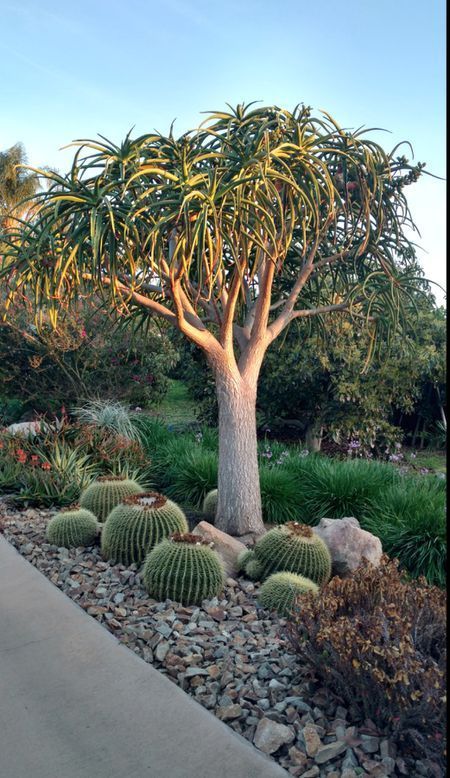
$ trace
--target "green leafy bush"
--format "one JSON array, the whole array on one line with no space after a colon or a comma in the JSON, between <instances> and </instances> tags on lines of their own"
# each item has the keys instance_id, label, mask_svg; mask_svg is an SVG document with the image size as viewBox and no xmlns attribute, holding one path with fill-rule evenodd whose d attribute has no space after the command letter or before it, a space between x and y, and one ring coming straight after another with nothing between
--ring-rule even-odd
<instances>
[{"instance_id":1,"label":"green leafy bush","mask_svg":"<svg viewBox=\"0 0 450 778\"><path fill-rule=\"evenodd\" d=\"M300 666L330 692L349 706L351 719L356 723L370 718L384 734L395 742L403 754L416 759L431 758L445 771L446 669L446 595L442 590L427 585L424 580L408 581L399 573L398 564L384 556L380 567L362 566L348 579L333 578L316 597L305 595L299 612L294 612L288 623L287 633L297 654ZM408 774L413 774L414 766L411 762Z\"/></svg>"},{"instance_id":2,"label":"green leafy bush","mask_svg":"<svg viewBox=\"0 0 450 778\"><path fill-rule=\"evenodd\" d=\"M197 535L175 533L168 539L164 540L159 544L147 555L142 574L144 584L150 596L159 600L172 599L185 605L200 604L205 599L210 599L218 595L223 587L224 579L224 570L218 554L211 548L209 544Z\"/></svg>"},{"instance_id":3,"label":"green leafy bush","mask_svg":"<svg viewBox=\"0 0 450 778\"><path fill-rule=\"evenodd\" d=\"M407 478L382 492L369 508L361 524L380 538L384 550L391 556L397 557L402 565L413 577L424 576L430 584L445 586L447 562L446 512L446 492L445 481L433 476L426 476L421 479Z\"/></svg>"}]
</instances>

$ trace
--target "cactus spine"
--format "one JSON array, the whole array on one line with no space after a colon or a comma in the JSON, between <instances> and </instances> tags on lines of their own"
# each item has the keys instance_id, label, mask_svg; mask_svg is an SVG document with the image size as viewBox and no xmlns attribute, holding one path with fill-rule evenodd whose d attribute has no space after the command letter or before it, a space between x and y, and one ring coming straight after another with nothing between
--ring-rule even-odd
<instances>
[{"instance_id":1,"label":"cactus spine","mask_svg":"<svg viewBox=\"0 0 450 778\"><path fill-rule=\"evenodd\" d=\"M294 522L288 523L272 529L256 542L254 549L256 559L261 565L261 578L265 578L275 572L292 572L303 576L311 580L320 586L324 584L329 580L331 573L331 558L328 548L322 539L314 533L311 527ZM251 562L247 564L247 569Z\"/></svg>"},{"instance_id":2,"label":"cactus spine","mask_svg":"<svg viewBox=\"0 0 450 778\"><path fill-rule=\"evenodd\" d=\"M149 551L160 542L174 532L188 532L188 525L184 513L175 503L169 500L164 496L155 492L146 492L126 498L110 512L107 518L102 531L101 547L103 556L113 562L128 565L134 563L141 564Z\"/></svg>"},{"instance_id":3,"label":"cactus spine","mask_svg":"<svg viewBox=\"0 0 450 778\"><path fill-rule=\"evenodd\" d=\"M312 581L302 576L293 573L285 572L281 572L270 575L262 585L259 594L259 602L260 606L269 610L275 610L279 616L288 617L295 606L296 601L299 596L309 593L317 594L320 588Z\"/></svg>"},{"instance_id":4,"label":"cactus spine","mask_svg":"<svg viewBox=\"0 0 450 778\"><path fill-rule=\"evenodd\" d=\"M111 476L113 475L99 478L85 489L80 498L80 505L89 510L95 515L100 522L104 522L111 511L117 505L124 499L132 495L141 493L144 491L141 486L134 481L123 476Z\"/></svg>"},{"instance_id":5,"label":"cactus spine","mask_svg":"<svg viewBox=\"0 0 450 778\"><path fill-rule=\"evenodd\" d=\"M219 594L223 586L224 580L224 570L218 554L211 548L209 544L197 535L187 533L181 534L175 533L169 538L164 540L150 551L146 558L142 574L144 584L150 596L158 600L172 599L184 605L199 604L205 599L210 599Z\"/></svg>"},{"instance_id":6,"label":"cactus spine","mask_svg":"<svg viewBox=\"0 0 450 778\"><path fill-rule=\"evenodd\" d=\"M94 515L89 511L76 504L62 510L51 519L47 527L46 536L49 543L57 546L66 548L92 545L95 541L99 530L99 526Z\"/></svg>"},{"instance_id":7,"label":"cactus spine","mask_svg":"<svg viewBox=\"0 0 450 778\"><path fill-rule=\"evenodd\" d=\"M218 496L218 489L213 489L207 493L204 499L202 509L205 516L209 521L214 522L215 517L217 508Z\"/></svg>"}]
</instances>

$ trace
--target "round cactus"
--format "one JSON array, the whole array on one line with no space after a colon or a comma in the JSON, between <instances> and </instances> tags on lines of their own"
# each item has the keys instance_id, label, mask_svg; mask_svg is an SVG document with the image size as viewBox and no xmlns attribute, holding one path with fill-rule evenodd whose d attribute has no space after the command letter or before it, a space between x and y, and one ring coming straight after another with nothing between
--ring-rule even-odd
<instances>
[{"instance_id":1,"label":"round cactus","mask_svg":"<svg viewBox=\"0 0 450 778\"><path fill-rule=\"evenodd\" d=\"M98 521L104 522L111 511L117 505L124 499L135 494L141 493L144 491L141 486L134 481L123 476L114 476L110 475L101 477L87 487L82 494L80 498L80 505L89 510L96 516Z\"/></svg>"},{"instance_id":2,"label":"round cactus","mask_svg":"<svg viewBox=\"0 0 450 778\"><path fill-rule=\"evenodd\" d=\"M184 605L199 604L205 599L210 599L218 595L224 584L224 570L218 554L214 551L209 543L196 534L182 533L174 533L155 547L148 554L145 561L142 574L144 584L151 597L159 600L172 599Z\"/></svg>"},{"instance_id":3,"label":"round cactus","mask_svg":"<svg viewBox=\"0 0 450 778\"><path fill-rule=\"evenodd\" d=\"M254 552L250 549L245 549L238 555L237 560L237 567L238 571L243 571L250 560L254 559Z\"/></svg>"},{"instance_id":4,"label":"round cactus","mask_svg":"<svg viewBox=\"0 0 450 778\"><path fill-rule=\"evenodd\" d=\"M256 542L254 549L255 556L262 567L261 578L265 578L275 572L292 572L303 576L311 580L320 586L326 583L330 579L332 562L328 548L322 539L314 533L311 527L294 522L288 523L272 529Z\"/></svg>"},{"instance_id":5,"label":"round cactus","mask_svg":"<svg viewBox=\"0 0 450 778\"><path fill-rule=\"evenodd\" d=\"M47 527L46 533L47 541L53 545L66 548L92 545L95 541L99 530L99 526L94 515L89 511L80 507L77 503L62 510L51 519Z\"/></svg>"},{"instance_id":6,"label":"round cactus","mask_svg":"<svg viewBox=\"0 0 450 778\"><path fill-rule=\"evenodd\" d=\"M127 565L134 563L140 564L144 559L147 553L157 544L174 532L188 532L188 525L185 515L177 505L162 495L155 492L146 492L126 498L110 512L102 529L101 547L103 556L115 563L120 563Z\"/></svg>"},{"instance_id":7,"label":"round cactus","mask_svg":"<svg viewBox=\"0 0 450 778\"><path fill-rule=\"evenodd\" d=\"M204 499L202 509L205 516L209 521L214 521L216 513L217 508L218 496L218 489L213 489L207 493Z\"/></svg>"},{"instance_id":8,"label":"round cactus","mask_svg":"<svg viewBox=\"0 0 450 778\"><path fill-rule=\"evenodd\" d=\"M264 608L271 610L275 610L279 616L287 617L292 611L297 598L301 595L311 592L317 595L319 588L316 583L300 575L288 572L281 572L270 575L262 585L259 594L259 604Z\"/></svg>"},{"instance_id":9,"label":"round cactus","mask_svg":"<svg viewBox=\"0 0 450 778\"><path fill-rule=\"evenodd\" d=\"M258 581L263 577L264 565L253 554L253 557L247 560L244 568L244 572L246 576L252 580Z\"/></svg>"}]
</instances>

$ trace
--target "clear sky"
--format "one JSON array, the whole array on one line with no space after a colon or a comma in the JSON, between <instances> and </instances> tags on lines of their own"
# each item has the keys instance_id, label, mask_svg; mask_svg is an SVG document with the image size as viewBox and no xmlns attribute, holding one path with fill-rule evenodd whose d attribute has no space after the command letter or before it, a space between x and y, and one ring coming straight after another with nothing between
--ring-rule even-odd
<instances>
[{"instance_id":1,"label":"clear sky","mask_svg":"<svg viewBox=\"0 0 450 778\"><path fill-rule=\"evenodd\" d=\"M389 150L401 139L411 140L417 160L426 162L429 171L445 177L445 1L437 0L221 0L53 0L0 0L0 150L23 141L31 165L49 165L65 172L73 152L58 150L72 139L102 134L118 142L134 124L136 135L156 129L165 133L174 117L179 132L198 125L203 111L254 100L289 108L300 102L328 111L345 127L382 127L391 131L373 136ZM427 276L445 286L445 182L425 177L409 189L412 214L421 232L419 257ZM437 299L442 303L444 294L435 289Z\"/></svg>"}]
</instances>

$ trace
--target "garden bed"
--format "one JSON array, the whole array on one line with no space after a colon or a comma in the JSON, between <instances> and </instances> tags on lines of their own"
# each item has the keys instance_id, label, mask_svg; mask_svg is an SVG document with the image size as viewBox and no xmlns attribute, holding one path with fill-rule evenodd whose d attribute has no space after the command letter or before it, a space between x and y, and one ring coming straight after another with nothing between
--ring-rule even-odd
<instances>
[{"instance_id":1,"label":"garden bed","mask_svg":"<svg viewBox=\"0 0 450 778\"><path fill-rule=\"evenodd\" d=\"M431 763L409 760L407 755L396 753L395 746L368 722L353 722L347 709L330 696L327 690L314 685L303 676L295 654L284 636L285 621L257 607L258 585L243 578L227 579L222 597L203 603L201 607L183 607L171 601L160 603L149 598L140 583L140 576L135 566L112 565L104 561L97 546L67 550L46 543L45 531L51 511L35 509L17 510L4 501L0 502L0 523L5 537L21 554L58 587L139 656L154 666L232 728L273 758L292 775L309 777L352 778L359 775L386 776L392 775L441 776L439 769Z\"/></svg>"}]
</instances>

